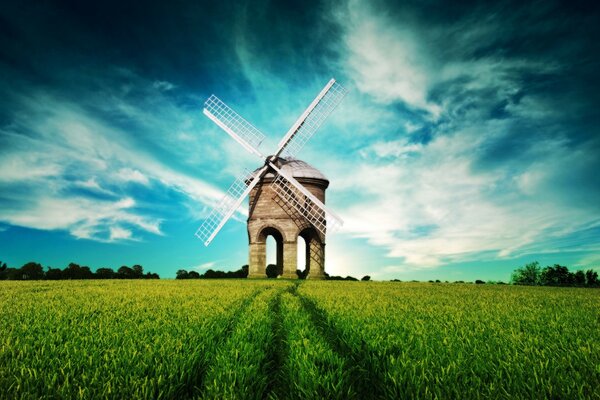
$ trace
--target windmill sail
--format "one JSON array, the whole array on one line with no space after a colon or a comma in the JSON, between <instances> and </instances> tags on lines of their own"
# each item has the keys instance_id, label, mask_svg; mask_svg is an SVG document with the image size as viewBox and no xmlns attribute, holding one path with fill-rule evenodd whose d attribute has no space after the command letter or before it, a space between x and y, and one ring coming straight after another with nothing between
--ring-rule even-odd
<instances>
[{"instance_id":1,"label":"windmill sail","mask_svg":"<svg viewBox=\"0 0 600 400\"><path fill-rule=\"evenodd\" d=\"M265 165L254 177L254 178L249 184L247 183L250 173L246 171L242 174L240 174L229 188L226 194L219 204L215 207L204 222L198 229L195 235L203 241L207 247L215 236L238 208L247 196L260 180L267 168Z\"/></svg>"},{"instance_id":2,"label":"windmill sail","mask_svg":"<svg viewBox=\"0 0 600 400\"><path fill-rule=\"evenodd\" d=\"M312 136L341 101L348 91L332 78L328 83L294 124L282 140L276 153L276 157L280 155L286 158L294 158Z\"/></svg>"},{"instance_id":3,"label":"windmill sail","mask_svg":"<svg viewBox=\"0 0 600 400\"><path fill-rule=\"evenodd\" d=\"M343 225L342 220L325 206L324 204L305 188L294 178L290 175L275 167L278 173L271 185L276 194L289 204L309 222L321 233L325 235L327 230L331 231L336 230ZM270 167L274 167L272 163Z\"/></svg>"},{"instance_id":4,"label":"windmill sail","mask_svg":"<svg viewBox=\"0 0 600 400\"><path fill-rule=\"evenodd\" d=\"M262 158L265 158L257 149L265 137L260 131L215 96L211 95L206 101L203 113L208 117L239 143L248 151Z\"/></svg>"}]
</instances>

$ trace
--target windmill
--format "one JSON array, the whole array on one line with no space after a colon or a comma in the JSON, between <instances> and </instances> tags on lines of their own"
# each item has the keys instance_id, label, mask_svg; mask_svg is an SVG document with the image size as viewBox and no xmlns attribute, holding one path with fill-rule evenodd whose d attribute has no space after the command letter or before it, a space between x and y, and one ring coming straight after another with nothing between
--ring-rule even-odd
<instances>
[{"instance_id":1,"label":"windmill","mask_svg":"<svg viewBox=\"0 0 600 400\"><path fill-rule=\"evenodd\" d=\"M265 136L257 129L215 96L211 95L205 102L203 113L249 152L258 157L264 164L253 172L240 174L229 188L224 198L212 211L195 233L207 247L246 198L250 195L250 209L248 228L250 247L249 277L264 277L266 240L266 236L271 235L276 239L279 274L288 278L296 278L296 248L298 236L302 236L306 242L306 262L311 278L324 278L324 252L325 234L340 227L343 223L341 219L324 205L324 192L329 183L324 176L304 162L294 158L348 92L332 78L287 132L272 155L265 156L258 149Z\"/></svg>"}]
</instances>

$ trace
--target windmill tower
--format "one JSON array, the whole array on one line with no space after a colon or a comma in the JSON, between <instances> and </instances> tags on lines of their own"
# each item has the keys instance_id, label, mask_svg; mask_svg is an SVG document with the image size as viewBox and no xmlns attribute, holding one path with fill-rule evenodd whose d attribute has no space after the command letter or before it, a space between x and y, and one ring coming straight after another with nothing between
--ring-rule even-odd
<instances>
[{"instance_id":1,"label":"windmill tower","mask_svg":"<svg viewBox=\"0 0 600 400\"><path fill-rule=\"evenodd\" d=\"M327 231L331 231L342 225L342 220L325 206L325 190L330 183L320 172L295 156L344 97L347 91L332 78L282 138L274 155L264 156L258 149L265 136L213 94L205 103L204 114L214 122L249 152L259 157L264 164L253 172L239 175L227 192L225 196L195 233L207 247L219 231L238 208L246 197L250 195L248 226L249 248L249 278L265 278L267 236L272 235L277 242L277 263L279 275L286 278L296 278L298 237L304 238L306 245L306 271L310 279L324 279L325 238Z\"/></svg>"}]
</instances>

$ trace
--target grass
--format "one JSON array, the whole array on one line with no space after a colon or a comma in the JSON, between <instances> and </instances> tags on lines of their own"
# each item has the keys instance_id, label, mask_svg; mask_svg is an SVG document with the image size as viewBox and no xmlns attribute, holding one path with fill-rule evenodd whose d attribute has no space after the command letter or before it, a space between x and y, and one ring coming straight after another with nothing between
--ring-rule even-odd
<instances>
[{"instance_id":1,"label":"grass","mask_svg":"<svg viewBox=\"0 0 600 400\"><path fill-rule=\"evenodd\" d=\"M272 280L168 281L76 281L0 282L0 399L62 398L67 399L168 399L191 398L272 399L465 398L537 398L600 399L600 291L592 289L413 283L293 281Z\"/></svg>"}]
</instances>

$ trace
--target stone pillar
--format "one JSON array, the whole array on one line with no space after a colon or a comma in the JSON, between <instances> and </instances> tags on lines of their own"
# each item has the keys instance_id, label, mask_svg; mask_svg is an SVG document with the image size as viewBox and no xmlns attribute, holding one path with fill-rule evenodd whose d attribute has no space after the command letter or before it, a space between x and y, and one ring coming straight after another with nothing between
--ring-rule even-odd
<instances>
[{"instance_id":1,"label":"stone pillar","mask_svg":"<svg viewBox=\"0 0 600 400\"><path fill-rule=\"evenodd\" d=\"M249 243L249 271L248 278L265 278L266 276L265 272L266 258L266 243Z\"/></svg>"},{"instance_id":2,"label":"stone pillar","mask_svg":"<svg viewBox=\"0 0 600 400\"><path fill-rule=\"evenodd\" d=\"M310 248L309 254L310 258L310 269L306 279L320 280L325 279L324 263L325 255L325 244L323 244L313 238L307 246L307 248Z\"/></svg>"},{"instance_id":3,"label":"stone pillar","mask_svg":"<svg viewBox=\"0 0 600 400\"><path fill-rule=\"evenodd\" d=\"M297 241L288 241L283 243L283 251L284 255L283 258L284 264L283 273L281 276L282 278L291 279L297 279L296 269L297 269Z\"/></svg>"}]
</instances>

